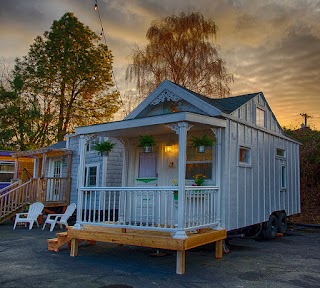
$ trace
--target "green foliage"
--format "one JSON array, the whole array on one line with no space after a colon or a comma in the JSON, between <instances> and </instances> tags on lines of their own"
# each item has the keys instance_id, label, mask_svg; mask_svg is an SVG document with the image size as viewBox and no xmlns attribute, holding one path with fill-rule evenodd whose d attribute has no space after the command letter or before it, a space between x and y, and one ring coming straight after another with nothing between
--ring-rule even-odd
<instances>
[{"instance_id":1,"label":"green foliage","mask_svg":"<svg viewBox=\"0 0 320 288\"><path fill-rule=\"evenodd\" d=\"M27 146L39 148L63 139L66 134L74 131L75 127L110 121L115 113L120 107L119 92L113 89L112 68L113 56L107 45L101 44L98 35L85 26L71 13L67 13L59 20L53 22L50 31L46 31L42 37L38 36L30 47L29 53L21 60L16 59L16 67L19 67L19 73L21 79L15 77L12 82L15 88L14 93L20 95L19 105L16 100L11 103L12 109L16 109L22 103L29 113L21 114L21 121L26 124L25 128L30 134L24 140L28 142ZM17 141L17 136L7 135L16 146L21 145ZM0 122L2 129L10 129L9 124ZM33 118L29 126L29 116ZM23 120L24 114L27 119ZM17 97L12 95L9 97Z\"/></svg>"},{"instance_id":2,"label":"green foliage","mask_svg":"<svg viewBox=\"0 0 320 288\"><path fill-rule=\"evenodd\" d=\"M40 115L40 110L39 103L30 95L24 92L24 81L18 62L13 71L13 80L8 83L9 88L7 90L3 87L0 87L0 149L13 150L26 150L36 148L38 136L41 133L40 128L37 124L38 119Z\"/></svg>"},{"instance_id":3,"label":"green foliage","mask_svg":"<svg viewBox=\"0 0 320 288\"><path fill-rule=\"evenodd\" d=\"M151 147L156 145L154 138L152 135L141 135L143 136L139 136L139 145L137 146L141 147L145 147L148 146L148 147L152 146Z\"/></svg>"},{"instance_id":4,"label":"green foliage","mask_svg":"<svg viewBox=\"0 0 320 288\"><path fill-rule=\"evenodd\" d=\"M93 149L99 152L100 155L103 155L104 152L110 152L114 147L115 145L116 144L109 141L102 141L104 142L94 144Z\"/></svg>"},{"instance_id":5,"label":"green foliage","mask_svg":"<svg viewBox=\"0 0 320 288\"><path fill-rule=\"evenodd\" d=\"M304 221L318 223L320 224L320 131L312 130L308 128L302 128L296 130L284 129L285 133L289 136L295 139L301 143L300 150L300 175L301 197L301 212L302 218L297 221Z\"/></svg>"},{"instance_id":6,"label":"green foliage","mask_svg":"<svg viewBox=\"0 0 320 288\"><path fill-rule=\"evenodd\" d=\"M135 80L137 88L141 94L146 95L156 88L163 80L168 79L189 89L198 93L204 94L210 97L224 97L230 93L229 85L233 80L233 76L227 73L225 63L219 55L219 46L214 43L218 28L213 20L209 19L205 19L201 13L182 13L178 16L174 15L153 21L146 35L148 43L145 48L136 46L132 53L132 63L128 66L126 76L127 80Z\"/></svg>"},{"instance_id":7,"label":"green foliage","mask_svg":"<svg viewBox=\"0 0 320 288\"><path fill-rule=\"evenodd\" d=\"M193 136L191 140L192 144L192 146L196 147L199 146L205 146L207 147L215 145L216 139L215 137L211 138L209 138L207 134L204 135L199 137L195 136Z\"/></svg>"}]
</instances>

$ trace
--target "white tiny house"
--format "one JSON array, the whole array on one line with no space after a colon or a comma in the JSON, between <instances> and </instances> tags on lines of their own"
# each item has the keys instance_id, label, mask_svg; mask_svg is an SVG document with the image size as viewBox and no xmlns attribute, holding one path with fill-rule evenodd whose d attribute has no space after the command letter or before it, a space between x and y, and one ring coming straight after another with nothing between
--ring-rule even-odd
<instances>
[{"instance_id":1,"label":"white tiny house","mask_svg":"<svg viewBox=\"0 0 320 288\"><path fill-rule=\"evenodd\" d=\"M271 238L286 225L285 217L300 212L299 153L299 143L285 135L270 108L262 92L221 99L211 99L193 92L169 81L164 81L133 111L122 121L101 124L77 128L75 134L68 136L68 149L77 150L73 157L71 202L77 202L77 228L84 224L97 226L169 231L174 238L182 239L187 237L186 232L205 228L224 229L229 231L265 222L263 229L267 238ZM98 139L108 139L118 145L105 158L90 150L90 144ZM214 141L213 145L205 145L204 150L200 151L194 145L193 140L204 136ZM139 142L141 136L152 136L154 143L151 151L144 151ZM200 186L196 186L195 180L201 175L203 182Z\"/></svg>"}]
</instances>

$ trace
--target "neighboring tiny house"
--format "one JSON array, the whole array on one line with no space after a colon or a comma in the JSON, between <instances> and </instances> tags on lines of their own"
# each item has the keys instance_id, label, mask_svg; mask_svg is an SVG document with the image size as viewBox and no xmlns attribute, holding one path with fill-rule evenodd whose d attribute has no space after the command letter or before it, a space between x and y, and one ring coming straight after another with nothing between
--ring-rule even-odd
<instances>
[{"instance_id":1,"label":"neighboring tiny house","mask_svg":"<svg viewBox=\"0 0 320 288\"><path fill-rule=\"evenodd\" d=\"M12 151L0 151L0 190L12 184L15 180L24 178L26 179L22 179L27 181L28 177L32 177L33 159L27 157L23 157L16 161L11 155L16 152Z\"/></svg>"}]
</instances>

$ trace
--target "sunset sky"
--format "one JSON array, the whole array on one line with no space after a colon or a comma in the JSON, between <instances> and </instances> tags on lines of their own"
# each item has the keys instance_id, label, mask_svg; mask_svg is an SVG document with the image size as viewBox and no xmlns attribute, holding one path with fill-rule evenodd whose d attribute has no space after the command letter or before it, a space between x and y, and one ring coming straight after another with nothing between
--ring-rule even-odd
<instances>
[{"instance_id":1,"label":"sunset sky","mask_svg":"<svg viewBox=\"0 0 320 288\"><path fill-rule=\"evenodd\" d=\"M233 96L262 91L281 126L299 127L303 120L299 113L306 113L314 117L308 121L311 127L320 130L320 0L253 0L249 1L241 0L128 0L98 0L104 30L107 42L114 55L114 72L117 84L123 96L127 88L124 80L125 72L133 46L137 44L141 46L146 44L145 34L152 20L183 12L200 12L207 18L212 18L219 27L217 42L221 48L220 54L226 62L228 71L234 75L235 81L231 88ZM36 36L49 29L54 20L58 20L67 12L73 12L80 20L99 35L101 30L97 12L93 10L95 0L0 0L0 57L8 66L12 65L14 58L26 55Z\"/></svg>"}]
</instances>

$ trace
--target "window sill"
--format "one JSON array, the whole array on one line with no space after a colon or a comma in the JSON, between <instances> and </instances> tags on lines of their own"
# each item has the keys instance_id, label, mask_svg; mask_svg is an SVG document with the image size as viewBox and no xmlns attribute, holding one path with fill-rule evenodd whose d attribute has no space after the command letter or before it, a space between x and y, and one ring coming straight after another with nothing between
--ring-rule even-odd
<instances>
[{"instance_id":1,"label":"window sill","mask_svg":"<svg viewBox=\"0 0 320 288\"><path fill-rule=\"evenodd\" d=\"M136 178L136 181L141 182L147 183L157 180L157 177L151 177L149 178Z\"/></svg>"}]
</instances>

